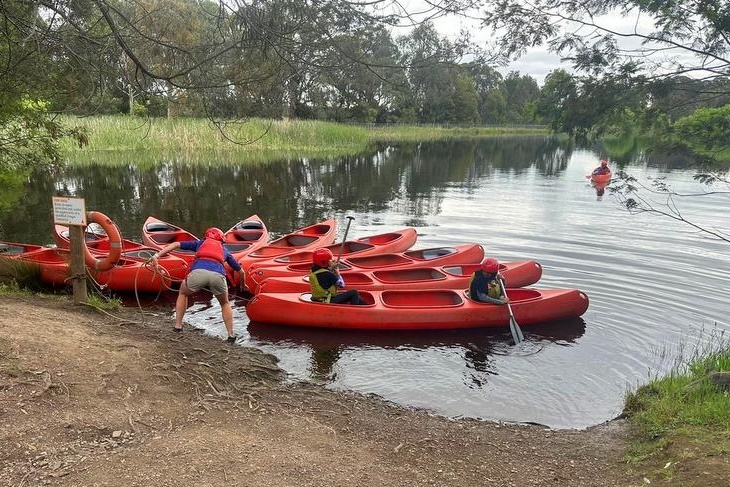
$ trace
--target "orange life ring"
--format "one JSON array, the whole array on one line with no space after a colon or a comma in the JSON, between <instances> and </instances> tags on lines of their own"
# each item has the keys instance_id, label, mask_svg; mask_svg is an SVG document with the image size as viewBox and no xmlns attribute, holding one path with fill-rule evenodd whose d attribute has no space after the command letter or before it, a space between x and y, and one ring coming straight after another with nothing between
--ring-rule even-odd
<instances>
[{"instance_id":1,"label":"orange life ring","mask_svg":"<svg viewBox=\"0 0 730 487\"><path fill-rule=\"evenodd\" d=\"M101 212L93 211L86 212L87 221L96 223L100 225L108 236L109 242L109 251L106 257L102 259L97 259L89 250L84 239L85 262L87 266L96 271L105 271L111 269L118 261L121 255L122 249L122 240L119 230L112 220Z\"/></svg>"}]
</instances>

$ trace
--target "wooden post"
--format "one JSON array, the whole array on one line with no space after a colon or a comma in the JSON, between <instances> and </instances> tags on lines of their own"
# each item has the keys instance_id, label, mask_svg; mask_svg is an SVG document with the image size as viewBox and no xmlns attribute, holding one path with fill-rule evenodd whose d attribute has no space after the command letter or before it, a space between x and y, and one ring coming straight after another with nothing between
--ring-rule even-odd
<instances>
[{"instance_id":1,"label":"wooden post","mask_svg":"<svg viewBox=\"0 0 730 487\"><path fill-rule=\"evenodd\" d=\"M71 251L71 258L70 267L73 289L73 304L79 304L87 302L87 293L86 274L84 252L84 235L83 226L77 225L71 225L69 234Z\"/></svg>"}]
</instances>

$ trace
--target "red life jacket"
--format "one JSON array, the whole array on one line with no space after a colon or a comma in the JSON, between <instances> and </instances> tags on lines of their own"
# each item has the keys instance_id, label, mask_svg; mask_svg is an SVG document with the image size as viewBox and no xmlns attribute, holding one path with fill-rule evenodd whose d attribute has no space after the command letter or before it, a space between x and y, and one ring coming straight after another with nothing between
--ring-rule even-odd
<instances>
[{"instance_id":1,"label":"red life jacket","mask_svg":"<svg viewBox=\"0 0 730 487\"><path fill-rule=\"evenodd\" d=\"M196 258L214 261L223 264L225 261L225 255L223 245L223 243L217 240L208 238L203 240L196 253Z\"/></svg>"}]
</instances>

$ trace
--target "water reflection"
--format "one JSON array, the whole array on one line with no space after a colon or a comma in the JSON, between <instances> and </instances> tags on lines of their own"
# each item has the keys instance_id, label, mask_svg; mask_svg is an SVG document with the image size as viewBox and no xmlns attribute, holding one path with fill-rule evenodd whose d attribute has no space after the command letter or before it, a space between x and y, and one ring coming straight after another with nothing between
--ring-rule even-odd
<instances>
[{"instance_id":1,"label":"water reflection","mask_svg":"<svg viewBox=\"0 0 730 487\"><path fill-rule=\"evenodd\" d=\"M700 339L696 329L707 323L727 329L727 244L699 236L681 223L648 215L631 216L613 200L610 189L602 196L584 178L595 165L598 151L548 137L469 139L375 147L370 152L339 159L295 159L243 165L228 161L163 161L137 165L134 153L112 165L75 165L56 173L40 170L27 175L0 176L0 240L41 243L52 243L51 195L62 194L85 197L87 208L102 211L119 223L125 238L140 239L143 221L151 214L199 234L212 225L226 228L252 214L259 214L274 237L333 215L342 224L346 215L357 217L350 233L353 238L409 226L418 227L418 248L477 242L499 260L538 260L545 270L537 287L577 287L591 296L590 308L579 322L524 329L532 348L512 347L508 329L418 334L362 334L249 326L242 298L233 297L236 328L243 341L277 355L283 368L298 378L321 380L334 388L377 394L392 401L449 415L538 422L557 427L584 427L610 419L621 411L625 391L646 380L648 369L657 374L667 370L649 351L680 344L690 350ZM643 154L638 144L628 144L608 153L616 172L622 169L639 178L662 177L684 194L698 193L693 171L676 170L689 162L677 157L669 159ZM727 231L727 195L716 193L680 201L687 213L709 227ZM220 339L225 334L217 304L207 293L192 298L185 322ZM142 297L141 307L157 307L172 316L176 293ZM677 293L676 275L693 275L693 285ZM133 295L127 304L138 306Z\"/></svg>"},{"instance_id":2,"label":"water reflection","mask_svg":"<svg viewBox=\"0 0 730 487\"><path fill-rule=\"evenodd\" d=\"M332 160L298 159L246 165L187 163L179 161L161 161L156 165L139 166L132 163L72 165L58 172L38 171L30 176L31 183L23 186L24 196L17 194L22 189L14 183L15 195L4 205L0 205L0 221L4 238L12 235L14 240L30 243L51 243L50 195L83 196L87 208L104 212L116 222L126 238L140 239L142 223L150 215L175 223L195 234L202 234L211 224L224 228L254 213L260 215L275 236L330 216L334 210L373 213L392 211L409 216L406 225L419 226L424 224L428 216L439 213L443 202L443 190L449 185L476 186L480 180L496 171L509 170L521 173L534 166L544 175L554 175L564 170L573 148L570 142L551 137L503 137L488 139L456 139L443 142L416 143L377 147L374 152Z\"/></svg>"},{"instance_id":3,"label":"water reflection","mask_svg":"<svg viewBox=\"0 0 730 487\"><path fill-rule=\"evenodd\" d=\"M492 328L457 330L393 331L389 332L375 331L328 329L281 326L275 326L253 322L246 327L252 346L270 346L282 349L304 347L309 350L310 358L304 378L329 383L337 380L336 363L347 350L391 351L440 349L462 358L466 383L471 388L481 388L488 384L490 376L498 375L498 370L494 363L495 357L509 354L513 349L509 331L501 328ZM523 329L533 354L548 346L571 346L585 333L586 325L584 319L577 318L527 327Z\"/></svg>"}]
</instances>

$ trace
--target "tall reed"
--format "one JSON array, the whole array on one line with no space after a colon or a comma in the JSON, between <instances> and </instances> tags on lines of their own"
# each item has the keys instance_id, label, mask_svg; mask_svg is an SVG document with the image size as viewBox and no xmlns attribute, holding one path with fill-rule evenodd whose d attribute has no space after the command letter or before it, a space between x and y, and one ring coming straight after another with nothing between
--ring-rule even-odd
<instances>
[{"instance_id":1,"label":"tall reed","mask_svg":"<svg viewBox=\"0 0 730 487\"><path fill-rule=\"evenodd\" d=\"M181 118L169 119L120 116L97 116L82 118L65 117L68 124L85 126L89 133L89 145L80 149L70 141L63 141L60 148L66 159L76 162L104 159L103 154L126 152L158 161L163 158L212 160L211 155L238 162L252 160L258 161L291 156L338 156L362 152L371 144L382 141L393 142L457 137L490 136L505 134L547 133L541 129L495 128L448 128L436 126L372 125L350 125L318 121L296 120L269 120L254 118L243 121L214 123L206 119Z\"/></svg>"}]
</instances>

